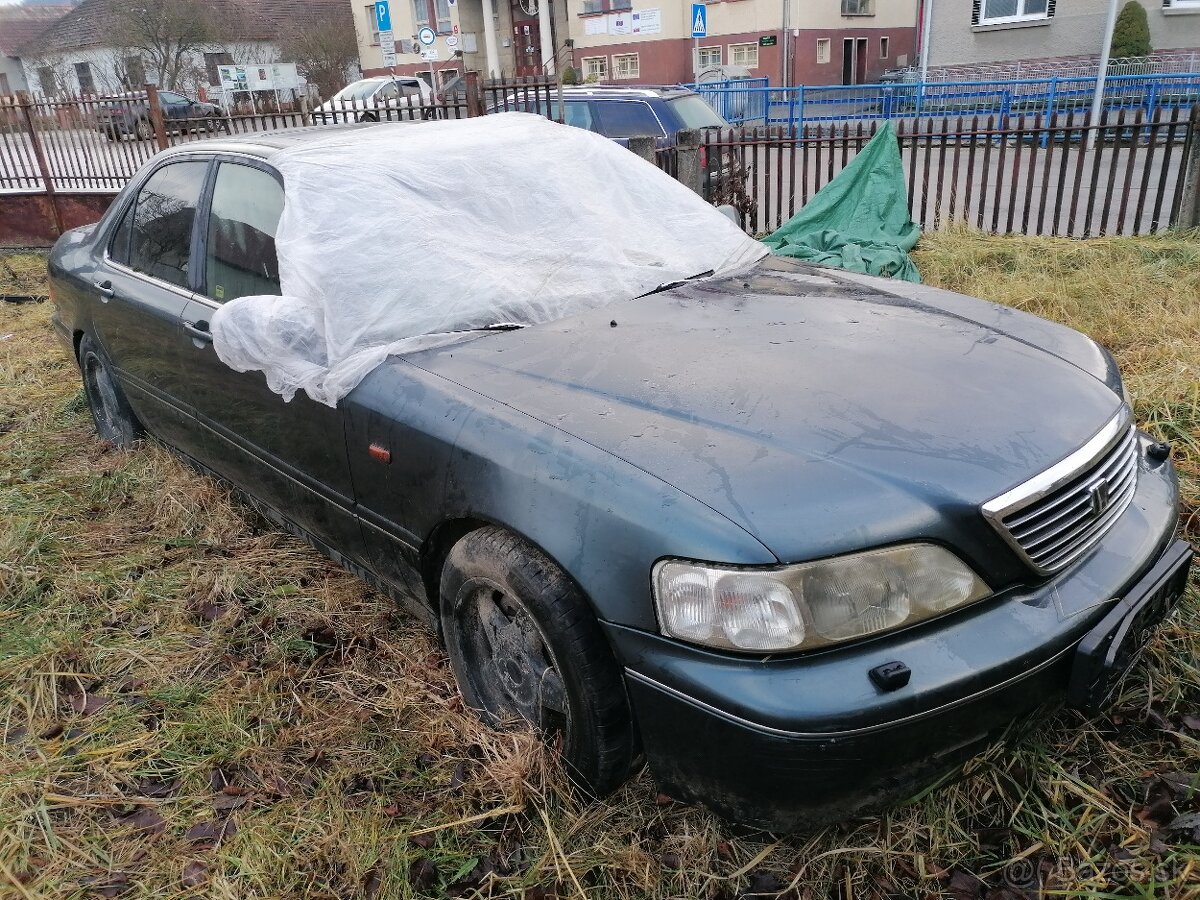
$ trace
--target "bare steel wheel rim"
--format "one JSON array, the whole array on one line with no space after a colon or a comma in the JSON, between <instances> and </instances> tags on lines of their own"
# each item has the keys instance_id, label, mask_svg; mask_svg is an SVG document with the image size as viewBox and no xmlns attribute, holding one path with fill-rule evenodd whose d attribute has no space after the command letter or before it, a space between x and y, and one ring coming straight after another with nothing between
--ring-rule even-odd
<instances>
[{"instance_id":1,"label":"bare steel wheel rim","mask_svg":"<svg viewBox=\"0 0 1200 900\"><path fill-rule=\"evenodd\" d=\"M117 437L121 430L119 423L119 407L114 385L106 368L95 353L89 353L85 356L84 365L85 383L89 401L102 437L111 440Z\"/></svg>"},{"instance_id":2,"label":"bare steel wheel rim","mask_svg":"<svg viewBox=\"0 0 1200 900\"><path fill-rule=\"evenodd\" d=\"M472 577L461 586L455 603L456 621L451 638L469 699L497 722L519 718L531 723L548 736L569 733L570 709L560 668L538 624L522 602L492 580Z\"/></svg>"}]
</instances>

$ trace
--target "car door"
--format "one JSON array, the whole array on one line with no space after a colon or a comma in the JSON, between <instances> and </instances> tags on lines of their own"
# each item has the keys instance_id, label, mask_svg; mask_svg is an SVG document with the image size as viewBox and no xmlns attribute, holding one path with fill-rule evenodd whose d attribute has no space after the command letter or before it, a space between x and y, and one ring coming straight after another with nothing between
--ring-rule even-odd
<instances>
[{"instance_id":1,"label":"car door","mask_svg":"<svg viewBox=\"0 0 1200 900\"><path fill-rule=\"evenodd\" d=\"M180 317L192 294L189 287L192 265L193 226L211 160L205 156L173 157L152 170L121 202L125 204L110 235L105 238L93 281L94 297L92 324L96 337L111 361L136 415L154 435L190 454L196 449L197 433L185 396L180 357L187 346L180 331Z\"/></svg>"},{"instance_id":2,"label":"car door","mask_svg":"<svg viewBox=\"0 0 1200 900\"><path fill-rule=\"evenodd\" d=\"M191 104L187 97L166 91L161 91L158 96L165 120L180 120L188 117Z\"/></svg>"},{"instance_id":3,"label":"car door","mask_svg":"<svg viewBox=\"0 0 1200 900\"><path fill-rule=\"evenodd\" d=\"M269 388L262 371L236 372L220 360L213 348L209 321L221 304L246 295L279 295L280 288L274 236L283 204L283 189L277 173L261 161L250 157L219 156L213 168L198 217L196 293L183 310L181 326L188 338L182 362L187 398L206 434L202 462L335 550L360 558L361 534L355 514L341 411L312 401L301 391L288 403Z\"/></svg>"}]
</instances>

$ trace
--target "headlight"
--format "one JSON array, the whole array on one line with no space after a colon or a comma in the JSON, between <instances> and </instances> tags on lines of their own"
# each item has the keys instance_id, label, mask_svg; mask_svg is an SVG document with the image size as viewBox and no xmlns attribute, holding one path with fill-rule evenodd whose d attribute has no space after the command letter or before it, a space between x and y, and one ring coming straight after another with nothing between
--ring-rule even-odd
<instances>
[{"instance_id":1,"label":"headlight","mask_svg":"<svg viewBox=\"0 0 1200 900\"><path fill-rule=\"evenodd\" d=\"M666 635L697 644L740 651L763 652L809 649L865 637L931 618L990 595L988 586L951 552L933 544L911 544L814 562L768 569L725 567L673 560L660 561L655 567L652 580L660 627Z\"/></svg>"}]
</instances>

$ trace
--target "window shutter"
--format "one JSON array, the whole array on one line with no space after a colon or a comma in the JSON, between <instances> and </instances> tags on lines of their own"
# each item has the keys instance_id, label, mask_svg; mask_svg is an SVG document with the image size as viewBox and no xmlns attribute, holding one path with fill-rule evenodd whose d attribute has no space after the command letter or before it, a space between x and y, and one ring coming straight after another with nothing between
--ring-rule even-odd
<instances>
[{"instance_id":1,"label":"window shutter","mask_svg":"<svg viewBox=\"0 0 1200 900\"><path fill-rule=\"evenodd\" d=\"M1047 5L1047 18L1052 18L1055 13L1056 0L1048 0Z\"/></svg>"},{"instance_id":2,"label":"window shutter","mask_svg":"<svg viewBox=\"0 0 1200 900\"><path fill-rule=\"evenodd\" d=\"M972 0L972 12L971 25L980 25L981 16L982 0Z\"/></svg>"}]
</instances>

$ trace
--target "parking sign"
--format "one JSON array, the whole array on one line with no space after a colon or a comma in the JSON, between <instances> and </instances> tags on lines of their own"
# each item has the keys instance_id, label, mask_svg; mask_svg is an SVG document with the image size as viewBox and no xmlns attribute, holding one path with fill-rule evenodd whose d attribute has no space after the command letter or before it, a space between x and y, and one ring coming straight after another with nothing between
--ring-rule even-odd
<instances>
[{"instance_id":1,"label":"parking sign","mask_svg":"<svg viewBox=\"0 0 1200 900\"><path fill-rule=\"evenodd\" d=\"M375 4L376 30L380 32L387 31L392 31L392 26L390 16L389 0L376 0Z\"/></svg>"}]
</instances>

